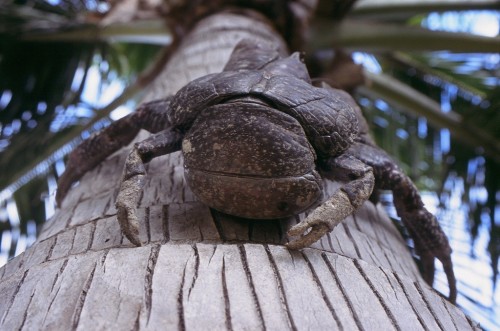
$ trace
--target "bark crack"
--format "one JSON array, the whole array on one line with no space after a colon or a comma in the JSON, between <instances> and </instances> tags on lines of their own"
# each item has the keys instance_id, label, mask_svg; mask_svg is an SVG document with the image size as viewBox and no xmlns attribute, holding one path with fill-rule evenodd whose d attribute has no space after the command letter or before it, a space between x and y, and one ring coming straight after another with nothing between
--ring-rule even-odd
<instances>
[{"instance_id":1,"label":"bark crack","mask_svg":"<svg viewBox=\"0 0 500 331\"><path fill-rule=\"evenodd\" d=\"M359 232L363 232L358 222L357 218L355 214L352 214L352 215L354 222L355 226Z\"/></svg>"},{"instance_id":2,"label":"bark crack","mask_svg":"<svg viewBox=\"0 0 500 331\"><path fill-rule=\"evenodd\" d=\"M342 244L340 240L336 235L335 238L336 240L338 245L342 251L342 255L347 257L347 256L342 247Z\"/></svg>"},{"instance_id":3,"label":"bark crack","mask_svg":"<svg viewBox=\"0 0 500 331\"><path fill-rule=\"evenodd\" d=\"M190 296L191 292L193 289L195 284L198 277L199 267L200 262L199 253L197 248L196 245L192 245L193 251L194 249L195 262L193 279L190 287L188 293L188 299Z\"/></svg>"},{"instance_id":4,"label":"bark crack","mask_svg":"<svg viewBox=\"0 0 500 331\"><path fill-rule=\"evenodd\" d=\"M145 299L145 306L147 318L147 322L149 323L150 315L151 315L152 299L153 289L152 289L154 273L155 267L158 259L159 253L161 246L159 245L154 245L151 249L146 270L144 285Z\"/></svg>"},{"instance_id":5,"label":"bark crack","mask_svg":"<svg viewBox=\"0 0 500 331\"><path fill-rule=\"evenodd\" d=\"M426 306L428 310L432 315L436 321L439 327L442 331L446 330L437 316L435 312L432 308L429 302L425 296L423 292L423 290L417 282L415 282L413 283L421 297Z\"/></svg>"},{"instance_id":6,"label":"bark crack","mask_svg":"<svg viewBox=\"0 0 500 331\"><path fill-rule=\"evenodd\" d=\"M225 259L224 255L222 261L221 277L223 293L225 309L225 325L227 330L233 330L231 318L230 306L230 302L228 292L226 278Z\"/></svg>"},{"instance_id":7,"label":"bark crack","mask_svg":"<svg viewBox=\"0 0 500 331\"><path fill-rule=\"evenodd\" d=\"M183 299L183 290L185 281L186 273L186 266L185 266L183 271L182 278L179 290L177 297L177 309L179 318L179 322L178 329L181 331L185 331L186 329L184 312Z\"/></svg>"},{"instance_id":8,"label":"bark crack","mask_svg":"<svg viewBox=\"0 0 500 331\"><path fill-rule=\"evenodd\" d=\"M448 306L446 303L445 299L440 296L439 297L439 298L444 306L454 326L457 331L459 330L457 324L455 322L455 317L454 319L451 315L451 312L449 311Z\"/></svg>"},{"instance_id":9,"label":"bark crack","mask_svg":"<svg viewBox=\"0 0 500 331\"><path fill-rule=\"evenodd\" d=\"M81 198L83 197L81 196L80 196L77 201L77 202L73 207L71 210L70 215L66 221L65 227L64 228L66 229L70 227L71 220L72 220L76 210L77 206L80 205L81 202L85 200Z\"/></svg>"},{"instance_id":10,"label":"bark crack","mask_svg":"<svg viewBox=\"0 0 500 331\"><path fill-rule=\"evenodd\" d=\"M213 250L212 249L212 253L209 259L208 264L209 266L211 263L211 261L215 254L217 247L218 246L212 246Z\"/></svg>"},{"instance_id":11,"label":"bark crack","mask_svg":"<svg viewBox=\"0 0 500 331\"><path fill-rule=\"evenodd\" d=\"M356 253L358 258L361 259L362 259L359 248L350 231L349 227L344 223L342 223L343 226L346 232L346 233L354 247Z\"/></svg>"},{"instance_id":12,"label":"bark crack","mask_svg":"<svg viewBox=\"0 0 500 331\"><path fill-rule=\"evenodd\" d=\"M424 330L429 331L429 329L425 324L421 316L418 311L415 307L402 281L399 276L396 272L393 272L393 274L398 282L404 293L413 311Z\"/></svg>"},{"instance_id":13,"label":"bark crack","mask_svg":"<svg viewBox=\"0 0 500 331\"><path fill-rule=\"evenodd\" d=\"M71 247L67 250L69 256L73 250L74 245L76 236L77 227L72 227L74 228L68 229L68 231L72 231L73 234L72 235Z\"/></svg>"},{"instance_id":14,"label":"bark crack","mask_svg":"<svg viewBox=\"0 0 500 331\"><path fill-rule=\"evenodd\" d=\"M69 259L66 259L63 263L59 271L54 278L53 284L52 284L51 288L50 293L52 293L57 282L60 276L61 276L65 269L68 263ZM47 309L41 325L44 325L46 319L55 300L56 299L61 287L59 286L50 303Z\"/></svg>"},{"instance_id":15,"label":"bark crack","mask_svg":"<svg viewBox=\"0 0 500 331\"><path fill-rule=\"evenodd\" d=\"M58 273L55 275L54 280L51 287L51 291L49 292L52 292L57 281L59 277L63 272L67 265L69 260L67 258L63 263Z\"/></svg>"},{"instance_id":16,"label":"bark crack","mask_svg":"<svg viewBox=\"0 0 500 331\"><path fill-rule=\"evenodd\" d=\"M47 317L54 302L55 301L60 290L60 287L59 287L53 297L48 307L42 322L41 325L44 325ZM52 291L51 292L52 294Z\"/></svg>"},{"instance_id":17,"label":"bark crack","mask_svg":"<svg viewBox=\"0 0 500 331\"><path fill-rule=\"evenodd\" d=\"M338 328L342 330L343 328L342 324L339 318L336 313L334 308L327 295L325 289L318 276L312 264L307 256L304 252L301 252L301 253L311 272L313 277L313 279L321 294L321 295L331 314L336 323Z\"/></svg>"},{"instance_id":18,"label":"bark crack","mask_svg":"<svg viewBox=\"0 0 500 331\"><path fill-rule=\"evenodd\" d=\"M368 285L379 301L390 320L393 325L397 330L401 331L401 328L397 322L397 321L387 304L386 304L378 290L377 290L371 281L366 273L365 273L358 260L354 260L354 263L359 272L365 280Z\"/></svg>"},{"instance_id":19,"label":"bark crack","mask_svg":"<svg viewBox=\"0 0 500 331\"><path fill-rule=\"evenodd\" d=\"M44 260L44 263L48 261L49 261L50 257L51 258L55 245L56 247L58 236L55 236L55 237L50 247L46 257Z\"/></svg>"},{"instance_id":20,"label":"bark crack","mask_svg":"<svg viewBox=\"0 0 500 331\"><path fill-rule=\"evenodd\" d=\"M15 299L20 289L24 282L29 271L30 270L26 270L23 275L16 288L10 300L9 305L5 313L4 314L0 324L4 324L4 322L9 313Z\"/></svg>"},{"instance_id":21,"label":"bark crack","mask_svg":"<svg viewBox=\"0 0 500 331\"><path fill-rule=\"evenodd\" d=\"M147 238L147 242L150 243L151 241L151 236L150 219L150 207L146 207L145 210L145 219L144 219L146 231Z\"/></svg>"},{"instance_id":22,"label":"bark crack","mask_svg":"<svg viewBox=\"0 0 500 331\"><path fill-rule=\"evenodd\" d=\"M83 287L79 297L77 301L77 304L75 308L72 320L72 329L75 330L77 329L83 308L84 305L86 300L87 294L89 290L93 280L95 271L97 267L97 262L96 262L85 283Z\"/></svg>"},{"instance_id":23,"label":"bark crack","mask_svg":"<svg viewBox=\"0 0 500 331\"><path fill-rule=\"evenodd\" d=\"M392 262L391 261L391 260L387 254L386 250L384 249L386 248L382 248L382 252L384 255L392 271L396 271L396 270Z\"/></svg>"},{"instance_id":24,"label":"bark crack","mask_svg":"<svg viewBox=\"0 0 500 331\"><path fill-rule=\"evenodd\" d=\"M26 321L28 315L28 311L31 304L31 303L36 291L36 288L35 288L32 293L29 300L28 304L25 311L24 310L23 318L21 324L19 328L19 330L22 330Z\"/></svg>"},{"instance_id":25,"label":"bark crack","mask_svg":"<svg viewBox=\"0 0 500 331\"><path fill-rule=\"evenodd\" d=\"M261 306L256 293L256 289L253 280L248 263L246 252L244 247L245 246L240 244L238 246L243 267L251 293L260 320L262 325L262 330L266 330L265 320L264 320Z\"/></svg>"},{"instance_id":26,"label":"bark crack","mask_svg":"<svg viewBox=\"0 0 500 331\"><path fill-rule=\"evenodd\" d=\"M169 205L163 205L162 208L162 228L164 240L163 242L164 244L170 241L169 219L168 206Z\"/></svg>"},{"instance_id":27,"label":"bark crack","mask_svg":"<svg viewBox=\"0 0 500 331\"><path fill-rule=\"evenodd\" d=\"M112 197L110 197L108 198L103 210L103 214L106 215L106 213L109 209L113 200L114 201L116 200Z\"/></svg>"},{"instance_id":28,"label":"bark crack","mask_svg":"<svg viewBox=\"0 0 500 331\"><path fill-rule=\"evenodd\" d=\"M383 263L382 263L373 249L372 245L370 244L372 243L368 243L367 245L371 253L373 261L377 264L375 265L383 265Z\"/></svg>"},{"instance_id":29,"label":"bark crack","mask_svg":"<svg viewBox=\"0 0 500 331\"><path fill-rule=\"evenodd\" d=\"M389 276L382 267L379 266L378 268L384 275L388 283L394 294L394 295L397 299L399 302L398 293L399 291L397 290L389 277Z\"/></svg>"},{"instance_id":30,"label":"bark crack","mask_svg":"<svg viewBox=\"0 0 500 331\"><path fill-rule=\"evenodd\" d=\"M168 184L169 193L168 191L168 196L171 197L175 196L174 186L175 180L175 166L171 166L170 169L168 176L170 184L169 186ZM155 194L155 196L158 196L160 194ZM190 81L189 79L188 81Z\"/></svg>"},{"instance_id":31,"label":"bark crack","mask_svg":"<svg viewBox=\"0 0 500 331\"><path fill-rule=\"evenodd\" d=\"M96 222L90 222L90 233L89 240L87 244L87 250L85 251L89 251L91 249L93 242L96 229Z\"/></svg>"},{"instance_id":32,"label":"bark crack","mask_svg":"<svg viewBox=\"0 0 500 331\"><path fill-rule=\"evenodd\" d=\"M360 318L358 317L355 309L353 309L353 304L349 297L348 296L346 291L341 282L339 277L335 271L335 269L329 260L326 254L327 253L322 253L321 255L330 272L334 279L343 297L346 302L349 309L357 326L359 330L364 330L364 329L360 321Z\"/></svg>"},{"instance_id":33,"label":"bark crack","mask_svg":"<svg viewBox=\"0 0 500 331\"><path fill-rule=\"evenodd\" d=\"M332 241L331 237L332 233L330 232L331 233L327 233L326 238L327 236L328 243L331 251L334 252L333 242Z\"/></svg>"},{"instance_id":34,"label":"bark crack","mask_svg":"<svg viewBox=\"0 0 500 331\"><path fill-rule=\"evenodd\" d=\"M276 281L278 288L283 309L284 309L287 315L289 324L289 328L293 330L297 330L295 323L291 314L284 289L283 282L277 266L276 262L273 257L268 245L265 245L265 250L272 268Z\"/></svg>"},{"instance_id":35,"label":"bark crack","mask_svg":"<svg viewBox=\"0 0 500 331\"><path fill-rule=\"evenodd\" d=\"M106 273L106 270L105 261L110 250L109 248L108 250L106 250L100 260L100 263L103 268L103 273Z\"/></svg>"}]
</instances>

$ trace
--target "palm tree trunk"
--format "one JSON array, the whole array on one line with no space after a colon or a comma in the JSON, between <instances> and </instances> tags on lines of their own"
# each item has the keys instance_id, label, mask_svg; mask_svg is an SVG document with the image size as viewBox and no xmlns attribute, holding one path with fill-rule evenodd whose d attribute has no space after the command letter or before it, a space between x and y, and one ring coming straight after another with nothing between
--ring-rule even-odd
<instances>
[{"instance_id":1,"label":"palm tree trunk","mask_svg":"<svg viewBox=\"0 0 500 331\"><path fill-rule=\"evenodd\" d=\"M134 247L122 236L116 218L114 203L124 161L129 149L124 148L86 175L67 197L62 207L46 225L35 244L0 270L0 329L95 330L161 329L198 330L282 330L337 329L396 330L419 329L431 330L472 329L476 328L460 310L443 299L424 283L401 237L380 206L366 203L361 210L312 247L301 251L288 251L282 244L286 242L286 229L304 216L282 221L256 221L240 220L214 212L196 200L184 181L182 155L177 153L153 160L148 167L149 178L140 205L144 247ZM171 95L188 82L206 74L221 71L235 44L243 38L252 38L278 45L286 52L285 42L264 20L238 14L222 13L203 19L185 39L149 92L148 100Z\"/></svg>"}]
</instances>

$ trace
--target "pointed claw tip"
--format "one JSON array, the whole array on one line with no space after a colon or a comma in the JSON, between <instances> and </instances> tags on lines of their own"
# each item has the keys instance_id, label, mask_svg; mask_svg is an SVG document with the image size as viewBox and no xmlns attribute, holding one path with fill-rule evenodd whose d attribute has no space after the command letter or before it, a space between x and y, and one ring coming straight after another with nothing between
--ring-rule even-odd
<instances>
[{"instance_id":1,"label":"pointed claw tip","mask_svg":"<svg viewBox=\"0 0 500 331\"><path fill-rule=\"evenodd\" d=\"M126 237L131 243L138 247L142 246L141 242L139 238L139 234L138 227L137 229L134 225L130 224L131 226L131 228L127 229L129 230L124 232Z\"/></svg>"},{"instance_id":2,"label":"pointed claw tip","mask_svg":"<svg viewBox=\"0 0 500 331\"><path fill-rule=\"evenodd\" d=\"M133 234L125 232L124 234L127 239L134 245L141 248L142 244L139 238L138 233L135 233Z\"/></svg>"},{"instance_id":3,"label":"pointed claw tip","mask_svg":"<svg viewBox=\"0 0 500 331\"><path fill-rule=\"evenodd\" d=\"M299 250L304 248L305 247L296 241L291 241L293 242L286 243L285 245L288 249L293 250Z\"/></svg>"},{"instance_id":4,"label":"pointed claw tip","mask_svg":"<svg viewBox=\"0 0 500 331\"><path fill-rule=\"evenodd\" d=\"M62 203L64 200L64 195L59 194L59 190L58 192L57 190L55 198L56 206L56 207L61 208L62 204Z\"/></svg>"},{"instance_id":5,"label":"pointed claw tip","mask_svg":"<svg viewBox=\"0 0 500 331\"><path fill-rule=\"evenodd\" d=\"M134 245L138 247L142 246L141 242L139 238L139 223L134 213L129 213L130 211L122 206L118 201L116 205L117 211L117 218L122 234Z\"/></svg>"},{"instance_id":6,"label":"pointed claw tip","mask_svg":"<svg viewBox=\"0 0 500 331\"><path fill-rule=\"evenodd\" d=\"M142 244L138 238L137 239L131 240L129 239L131 242L133 244L137 247L141 247L142 245Z\"/></svg>"}]
</instances>

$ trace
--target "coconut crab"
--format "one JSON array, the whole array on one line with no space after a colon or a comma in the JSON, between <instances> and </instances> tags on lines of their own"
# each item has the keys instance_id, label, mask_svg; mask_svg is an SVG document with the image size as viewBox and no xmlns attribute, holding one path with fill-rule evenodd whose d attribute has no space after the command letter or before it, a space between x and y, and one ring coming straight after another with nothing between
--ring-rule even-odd
<instances>
[{"instance_id":1,"label":"coconut crab","mask_svg":"<svg viewBox=\"0 0 500 331\"><path fill-rule=\"evenodd\" d=\"M298 53L282 58L277 50L245 40L237 45L223 71L196 79L168 98L143 104L136 112L116 122L84 142L70 155L66 171L60 179L56 200L60 204L73 183L113 152L129 143L142 127L154 134L143 141L136 143L127 158L116 204L117 216L122 232L134 244L140 246L139 225L136 210L146 176L145 163L156 157L182 150L185 163L185 178L193 193L204 203L210 207L228 214L247 218L262 219L283 218L316 207L304 220L290 229L287 234L297 238L286 244L289 249L300 249L308 246L322 237L369 199L374 188L393 190L396 209L414 242L423 264L425 281L433 283L435 257L442 262L450 288L450 300L455 301L456 288L448 240L433 215L425 209L418 191L412 182L385 152L376 146L368 134L368 126L354 100L345 92L331 88L324 84L320 87L313 86L307 70ZM320 167L343 185L332 196L324 198Z\"/></svg>"}]
</instances>

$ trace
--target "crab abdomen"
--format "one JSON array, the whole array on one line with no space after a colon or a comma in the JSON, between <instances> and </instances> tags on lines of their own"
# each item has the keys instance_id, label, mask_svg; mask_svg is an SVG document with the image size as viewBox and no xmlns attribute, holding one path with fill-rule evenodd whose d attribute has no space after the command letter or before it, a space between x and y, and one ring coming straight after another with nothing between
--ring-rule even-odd
<instances>
[{"instance_id":1,"label":"crab abdomen","mask_svg":"<svg viewBox=\"0 0 500 331\"><path fill-rule=\"evenodd\" d=\"M269 178L228 175L191 169L186 169L185 177L193 192L203 203L215 209L231 215L253 219L273 219L286 217L301 213L320 202L322 195L322 185L320 175L314 170L307 174L292 177Z\"/></svg>"},{"instance_id":2,"label":"crab abdomen","mask_svg":"<svg viewBox=\"0 0 500 331\"><path fill-rule=\"evenodd\" d=\"M183 151L186 169L185 176L191 188L200 200L211 207L226 213L247 218L279 218L299 213L319 202L322 196L322 184L320 176L315 170L315 154L300 124L292 117L269 107L257 99L245 98L214 106L202 111L183 140Z\"/></svg>"}]
</instances>

